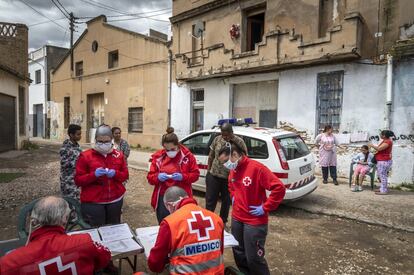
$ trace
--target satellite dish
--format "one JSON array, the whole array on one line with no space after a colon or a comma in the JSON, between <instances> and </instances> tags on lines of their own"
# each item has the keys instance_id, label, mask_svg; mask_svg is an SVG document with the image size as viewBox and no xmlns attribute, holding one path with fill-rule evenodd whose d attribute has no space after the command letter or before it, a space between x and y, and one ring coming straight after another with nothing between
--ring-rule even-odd
<instances>
[{"instance_id":1,"label":"satellite dish","mask_svg":"<svg viewBox=\"0 0 414 275\"><path fill-rule=\"evenodd\" d=\"M198 38L202 36L204 31L204 22L200 21L199 21L195 24L194 28L194 32L193 35Z\"/></svg>"}]
</instances>

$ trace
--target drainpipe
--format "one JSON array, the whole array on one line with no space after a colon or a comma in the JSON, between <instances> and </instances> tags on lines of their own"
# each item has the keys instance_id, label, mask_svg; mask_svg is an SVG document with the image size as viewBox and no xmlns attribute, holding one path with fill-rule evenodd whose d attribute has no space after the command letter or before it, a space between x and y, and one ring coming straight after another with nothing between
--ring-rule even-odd
<instances>
[{"instance_id":1,"label":"drainpipe","mask_svg":"<svg viewBox=\"0 0 414 275\"><path fill-rule=\"evenodd\" d=\"M390 129L391 123L391 113L393 94L393 58L389 53L387 56L387 72L386 93L386 106L385 125L385 129Z\"/></svg>"},{"instance_id":2,"label":"drainpipe","mask_svg":"<svg viewBox=\"0 0 414 275\"><path fill-rule=\"evenodd\" d=\"M173 60L172 55L172 51L170 50L168 50L168 126L172 125L171 124L171 103L172 85L172 64Z\"/></svg>"}]
</instances>

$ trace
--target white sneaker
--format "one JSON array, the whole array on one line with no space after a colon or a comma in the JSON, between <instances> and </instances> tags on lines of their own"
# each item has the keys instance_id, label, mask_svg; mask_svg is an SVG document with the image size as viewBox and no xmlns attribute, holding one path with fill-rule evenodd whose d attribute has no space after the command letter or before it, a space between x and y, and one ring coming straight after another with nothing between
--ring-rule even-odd
<instances>
[{"instance_id":1,"label":"white sneaker","mask_svg":"<svg viewBox=\"0 0 414 275\"><path fill-rule=\"evenodd\" d=\"M360 191L358 192L363 191L363 187L360 185L358 186L357 187L357 191Z\"/></svg>"}]
</instances>

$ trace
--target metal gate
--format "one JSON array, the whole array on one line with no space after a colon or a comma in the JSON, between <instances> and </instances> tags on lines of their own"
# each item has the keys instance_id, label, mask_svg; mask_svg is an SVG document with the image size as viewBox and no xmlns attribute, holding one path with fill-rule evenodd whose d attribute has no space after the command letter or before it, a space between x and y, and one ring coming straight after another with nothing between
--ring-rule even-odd
<instances>
[{"instance_id":1,"label":"metal gate","mask_svg":"<svg viewBox=\"0 0 414 275\"><path fill-rule=\"evenodd\" d=\"M2 131L0 131L0 152L11 150L15 150L16 146L16 98L7 95L0 94L0 125L2 125Z\"/></svg>"},{"instance_id":2,"label":"metal gate","mask_svg":"<svg viewBox=\"0 0 414 275\"><path fill-rule=\"evenodd\" d=\"M339 131L340 125L342 107L343 91L343 83L344 71L334 71L336 72L322 73L318 74L318 78L317 109L317 123L316 127L317 133L321 131L327 125L331 125L334 131Z\"/></svg>"},{"instance_id":3,"label":"metal gate","mask_svg":"<svg viewBox=\"0 0 414 275\"><path fill-rule=\"evenodd\" d=\"M37 105L33 105L34 109L34 114L33 118L34 122L33 129L33 136L38 137L43 137L44 121L43 108L43 104L35 104Z\"/></svg>"}]
</instances>

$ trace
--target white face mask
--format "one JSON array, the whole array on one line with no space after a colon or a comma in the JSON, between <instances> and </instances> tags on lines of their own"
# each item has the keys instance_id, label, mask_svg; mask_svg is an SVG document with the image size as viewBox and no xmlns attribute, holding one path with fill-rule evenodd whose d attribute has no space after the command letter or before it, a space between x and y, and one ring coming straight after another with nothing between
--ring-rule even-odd
<instances>
[{"instance_id":1,"label":"white face mask","mask_svg":"<svg viewBox=\"0 0 414 275\"><path fill-rule=\"evenodd\" d=\"M230 170L235 170L237 168L238 164L238 161L240 160L238 160L234 162L231 161L229 157L229 160L227 162L223 164L225 168L226 168Z\"/></svg>"},{"instance_id":2,"label":"white face mask","mask_svg":"<svg viewBox=\"0 0 414 275\"><path fill-rule=\"evenodd\" d=\"M177 156L178 152L179 151L167 151L166 153L169 158L175 158Z\"/></svg>"},{"instance_id":3,"label":"white face mask","mask_svg":"<svg viewBox=\"0 0 414 275\"><path fill-rule=\"evenodd\" d=\"M96 142L95 145L95 150L102 154L107 154L111 152L113 146L112 142L107 142L103 143L99 142Z\"/></svg>"}]
</instances>

